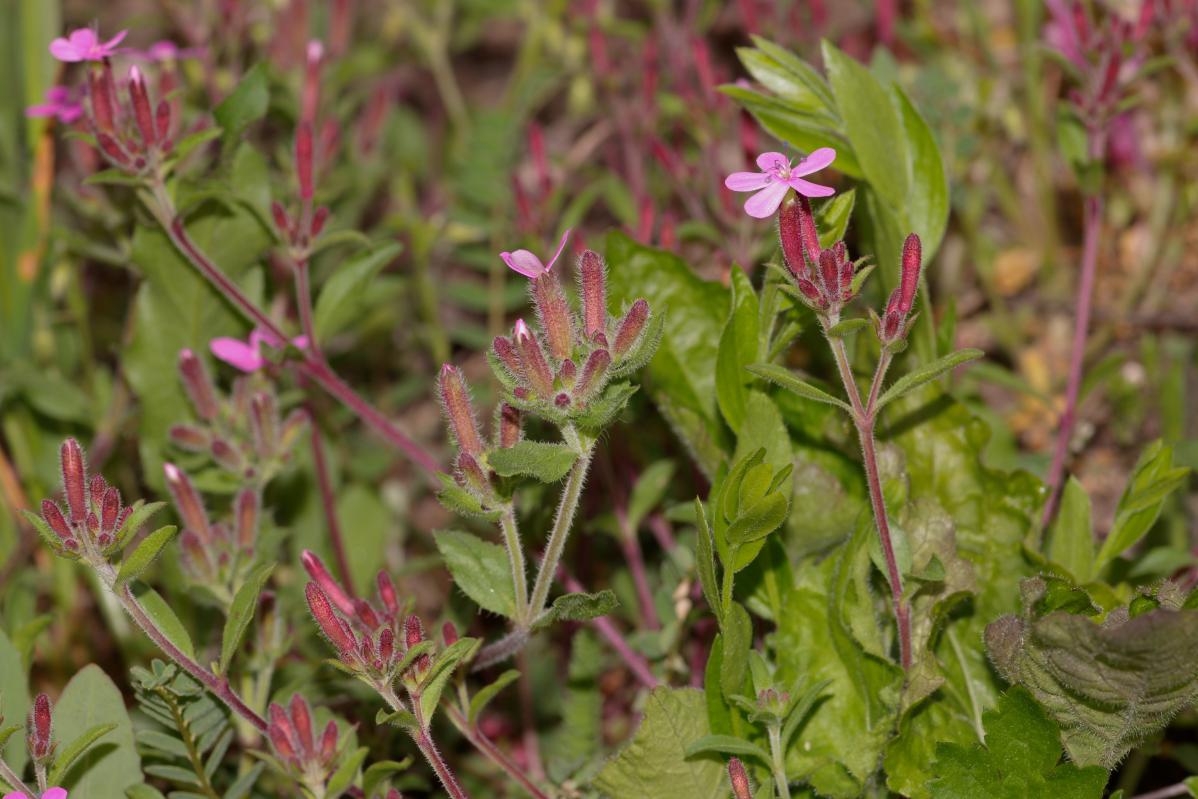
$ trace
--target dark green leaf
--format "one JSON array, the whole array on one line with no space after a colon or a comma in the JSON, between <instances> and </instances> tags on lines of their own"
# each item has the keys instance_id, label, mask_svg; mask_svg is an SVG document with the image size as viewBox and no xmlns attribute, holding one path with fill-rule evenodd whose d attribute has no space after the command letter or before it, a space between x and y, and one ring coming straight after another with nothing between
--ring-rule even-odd
<instances>
[{"instance_id":1,"label":"dark green leaf","mask_svg":"<svg viewBox=\"0 0 1198 799\"><path fill-rule=\"evenodd\" d=\"M269 103L269 86L265 67L261 64L257 64L244 74L236 89L214 109L213 116L219 126L223 131L226 144L237 141L248 126L265 116Z\"/></svg>"},{"instance_id":2,"label":"dark green leaf","mask_svg":"<svg viewBox=\"0 0 1198 799\"><path fill-rule=\"evenodd\" d=\"M488 466L498 474L505 477L519 475L530 476L542 482L549 483L557 482L567 474L578 458L578 453L571 447L565 444L523 440L511 447L491 450L487 455Z\"/></svg>"},{"instance_id":3,"label":"dark green leaf","mask_svg":"<svg viewBox=\"0 0 1198 799\"><path fill-rule=\"evenodd\" d=\"M172 541L178 531L175 525L167 525L147 535L137 547L131 553L127 553L122 559L116 580L118 586L123 584L134 578L138 577L149 567L162 551L165 546Z\"/></svg>"},{"instance_id":4,"label":"dark green leaf","mask_svg":"<svg viewBox=\"0 0 1198 799\"><path fill-rule=\"evenodd\" d=\"M685 749L687 757L692 757L697 754L712 752L729 755L755 758L765 765L769 765L771 761L769 753L757 744L733 736L723 735L707 735L689 744Z\"/></svg>"},{"instance_id":5,"label":"dark green leaf","mask_svg":"<svg viewBox=\"0 0 1198 799\"><path fill-rule=\"evenodd\" d=\"M783 367L772 364L758 363L747 367L748 371L781 387L801 397L837 406L846 411L852 412L850 406L845 402L799 378Z\"/></svg>"},{"instance_id":6,"label":"dark green leaf","mask_svg":"<svg viewBox=\"0 0 1198 799\"><path fill-rule=\"evenodd\" d=\"M313 314L313 323L318 338L323 341L346 327L358 314L372 282L379 272L396 258L403 248L398 242L387 242L357 255L348 262L340 266L324 284L317 299Z\"/></svg>"},{"instance_id":7,"label":"dark green leaf","mask_svg":"<svg viewBox=\"0 0 1198 799\"><path fill-rule=\"evenodd\" d=\"M471 534L457 531L443 531L435 534L435 541L457 586L483 609L503 616L512 617L515 607L515 595L508 557L504 547L483 540Z\"/></svg>"},{"instance_id":8,"label":"dark green leaf","mask_svg":"<svg viewBox=\"0 0 1198 799\"><path fill-rule=\"evenodd\" d=\"M519 678L520 674L519 670L511 669L503 673L489 684L475 692L470 700L467 718L469 723L474 724L488 704L506 687Z\"/></svg>"},{"instance_id":9,"label":"dark green leaf","mask_svg":"<svg viewBox=\"0 0 1198 799\"><path fill-rule=\"evenodd\" d=\"M258 605L258 597L274 569L274 564L270 562L262 562L252 570L236 593L230 606L222 634L221 654L218 669L218 673L225 673L240 645L241 641L253 618Z\"/></svg>"},{"instance_id":10,"label":"dark green leaf","mask_svg":"<svg viewBox=\"0 0 1198 799\"><path fill-rule=\"evenodd\" d=\"M957 351L922 366L900 378L878 398L876 405L878 409L920 386L925 384L964 363L981 357L985 354L979 349L968 348Z\"/></svg>"}]
</instances>

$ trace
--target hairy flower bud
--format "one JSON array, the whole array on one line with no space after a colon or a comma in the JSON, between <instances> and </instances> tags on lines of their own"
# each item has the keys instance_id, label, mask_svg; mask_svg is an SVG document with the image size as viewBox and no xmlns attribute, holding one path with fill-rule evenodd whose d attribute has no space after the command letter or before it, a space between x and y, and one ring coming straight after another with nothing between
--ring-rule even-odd
<instances>
[{"instance_id":1,"label":"hairy flower bud","mask_svg":"<svg viewBox=\"0 0 1198 799\"><path fill-rule=\"evenodd\" d=\"M327 723L321 738L320 749L320 760L327 765L331 762L336 753L339 734L337 726L335 721L331 720Z\"/></svg>"},{"instance_id":2,"label":"hairy flower bud","mask_svg":"<svg viewBox=\"0 0 1198 799\"><path fill-rule=\"evenodd\" d=\"M607 350L599 349L591 353L585 365L580 379L574 393L578 398L586 398L602 387L607 370L611 363L611 357Z\"/></svg>"},{"instance_id":3,"label":"hairy flower bud","mask_svg":"<svg viewBox=\"0 0 1198 799\"><path fill-rule=\"evenodd\" d=\"M155 130L153 114L145 81L139 68L135 65L130 68L130 77L128 91L136 122L141 135L142 141L147 148L156 144L158 138Z\"/></svg>"},{"instance_id":4,"label":"hairy flower bud","mask_svg":"<svg viewBox=\"0 0 1198 799\"><path fill-rule=\"evenodd\" d=\"M818 234L810 204L807 198L800 195L784 203L778 216L779 236L783 255L789 269L796 277L801 277L809 272L808 264L814 265L818 262L821 251Z\"/></svg>"},{"instance_id":5,"label":"hairy flower bud","mask_svg":"<svg viewBox=\"0 0 1198 799\"><path fill-rule=\"evenodd\" d=\"M594 335L605 331L607 318L606 297L606 276L604 264L599 255L593 251L587 250L581 255L580 266L580 279L584 318L584 334L589 341Z\"/></svg>"},{"instance_id":6,"label":"hairy flower bud","mask_svg":"<svg viewBox=\"0 0 1198 799\"><path fill-rule=\"evenodd\" d=\"M203 430L193 425L181 424L175 424L170 427L168 435L173 444L179 448L194 452L208 451L210 444L208 434Z\"/></svg>"},{"instance_id":7,"label":"hairy flower bud","mask_svg":"<svg viewBox=\"0 0 1198 799\"><path fill-rule=\"evenodd\" d=\"M499 438L499 446L505 448L514 446L522 439L522 415L520 410L504 402L500 407L498 424Z\"/></svg>"},{"instance_id":8,"label":"hairy flower bud","mask_svg":"<svg viewBox=\"0 0 1198 799\"><path fill-rule=\"evenodd\" d=\"M42 517L58 537L65 540L73 538L72 532L61 510L58 505L49 499L42 500Z\"/></svg>"},{"instance_id":9,"label":"hairy flower bud","mask_svg":"<svg viewBox=\"0 0 1198 799\"><path fill-rule=\"evenodd\" d=\"M250 424L257 454L262 458L269 458L278 448L278 417L277 406L274 395L268 392L262 391L254 394L250 401Z\"/></svg>"},{"instance_id":10,"label":"hairy flower bud","mask_svg":"<svg viewBox=\"0 0 1198 799\"><path fill-rule=\"evenodd\" d=\"M119 490L114 487L110 487L105 490L101 504L100 527L103 532L110 534L115 532L121 505Z\"/></svg>"},{"instance_id":11,"label":"hairy flower bud","mask_svg":"<svg viewBox=\"0 0 1198 799\"><path fill-rule=\"evenodd\" d=\"M111 69L106 65L101 70L89 71L88 77L89 87L89 93L92 109L92 121L97 131L103 133L109 133L115 129L115 119L112 100L111 87Z\"/></svg>"},{"instance_id":12,"label":"hairy flower bud","mask_svg":"<svg viewBox=\"0 0 1198 799\"><path fill-rule=\"evenodd\" d=\"M60 461L63 483L72 522L77 524L85 521L88 510L86 494L87 478L83 450L74 438L67 438L60 447Z\"/></svg>"},{"instance_id":13,"label":"hairy flower bud","mask_svg":"<svg viewBox=\"0 0 1198 799\"><path fill-rule=\"evenodd\" d=\"M248 552L252 551L258 534L259 520L260 500L257 492L250 488L243 488L238 494L235 501L235 526L237 543L242 550Z\"/></svg>"},{"instance_id":14,"label":"hairy flower bud","mask_svg":"<svg viewBox=\"0 0 1198 799\"><path fill-rule=\"evenodd\" d=\"M293 234L291 222L284 207L277 201L273 201L271 205L271 212L274 223L280 235L286 240L290 240Z\"/></svg>"},{"instance_id":15,"label":"hairy flower bud","mask_svg":"<svg viewBox=\"0 0 1198 799\"><path fill-rule=\"evenodd\" d=\"M458 632L456 627L451 621L447 621L443 624L442 631L442 636L445 647L451 646L457 642L459 638Z\"/></svg>"},{"instance_id":16,"label":"hairy flower bud","mask_svg":"<svg viewBox=\"0 0 1198 799\"><path fill-rule=\"evenodd\" d=\"M200 358L191 349L184 349L179 352L178 368L185 391L198 416L202 419L208 421L215 419L219 411L219 405L216 398L214 387Z\"/></svg>"},{"instance_id":17,"label":"hairy flower bud","mask_svg":"<svg viewBox=\"0 0 1198 799\"><path fill-rule=\"evenodd\" d=\"M315 582L309 582L304 589L309 608L320 629L339 652L343 654L353 651L356 645L356 640L346 624L335 613L329 599Z\"/></svg>"},{"instance_id":18,"label":"hairy flower bud","mask_svg":"<svg viewBox=\"0 0 1198 799\"><path fill-rule=\"evenodd\" d=\"M353 600L348 596L337 582L317 555L309 550L304 550L301 555L301 562L308 574L327 598L344 614L351 617L355 614L356 609Z\"/></svg>"},{"instance_id":19,"label":"hairy flower bud","mask_svg":"<svg viewBox=\"0 0 1198 799\"><path fill-rule=\"evenodd\" d=\"M320 235L330 215L330 209L326 206L320 206L315 212L311 224L311 235L315 237Z\"/></svg>"},{"instance_id":20,"label":"hairy flower bud","mask_svg":"<svg viewBox=\"0 0 1198 799\"><path fill-rule=\"evenodd\" d=\"M517 351L511 339L501 336L493 339L493 350L496 357L507 369L512 376L520 379L524 374Z\"/></svg>"},{"instance_id":21,"label":"hairy flower bud","mask_svg":"<svg viewBox=\"0 0 1198 799\"><path fill-rule=\"evenodd\" d=\"M900 292L898 311L903 314L909 313L912 309L918 286L921 263L921 242L918 236L912 232L906 239L903 247L901 269Z\"/></svg>"},{"instance_id":22,"label":"hairy flower bud","mask_svg":"<svg viewBox=\"0 0 1198 799\"><path fill-rule=\"evenodd\" d=\"M732 757L728 764L728 768L729 778L732 786L735 799L752 799L751 787L747 773L739 758Z\"/></svg>"},{"instance_id":23,"label":"hairy flower bud","mask_svg":"<svg viewBox=\"0 0 1198 799\"><path fill-rule=\"evenodd\" d=\"M165 142L169 141L172 124L172 111L170 103L164 99L159 101L155 113L155 125L158 141L162 143L165 150Z\"/></svg>"},{"instance_id":24,"label":"hairy flower bud","mask_svg":"<svg viewBox=\"0 0 1198 799\"><path fill-rule=\"evenodd\" d=\"M299 761L297 742L292 724L283 707L277 703L271 703L268 709L269 722L268 729L268 735L274 748L279 755L286 760Z\"/></svg>"},{"instance_id":25,"label":"hairy flower bud","mask_svg":"<svg viewBox=\"0 0 1198 799\"><path fill-rule=\"evenodd\" d=\"M386 571L380 570L377 575L376 580L378 594L382 602L385 609L392 618L398 616L400 609L396 589L394 583L389 575Z\"/></svg>"},{"instance_id":26,"label":"hairy flower bud","mask_svg":"<svg viewBox=\"0 0 1198 799\"><path fill-rule=\"evenodd\" d=\"M449 423L455 440L460 451L476 458L483 452L483 443L478 429L466 384L460 370L449 364L444 364L440 372L439 379L440 396L444 413Z\"/></svg>"},{"instance_id":27,"label":"hairy flower bud","mask_svg":"<svg viewBox=\"0 0 1198 799\"><path fill-rule=\"evenodd\" d=\"M613 351L616 358L622 358L627 355L639 337L648 319L649 313L649 306L646 300L638 299L633 304L620 323L617 332Z\"/></svg>"},{"instance_id":28,"label":"hairy flower bud","mask_svg":"<svg viewBox=\"0 0 1198 799\"><path fill-rule=\"evenodd\" d=\"M422 622L420 618L414 614L407 617L405 621L405 641L407 648L411 648L421 643L424 639L424 631Z\"/></svg>"},{"instance_id":29,"label":"hairy flower bud","mask_svg":"<svg viewBox=\"0 0 1198 799\"><path fill-rule=\"evenodd\" d=\"M190 530L206 545L211 543L212 538L209 521L200 496L187 476L175 464L168 462L163 467L168 489L173 499L176 508L186 528Z\"/></svg>"},{"instance_id":30,"label":"hairy flower bud","mask_svg":"<svg viewBox=\"0 0 1198 799\"><path fill-rule=\"evenodd\" d=\"M353 601L354 605L354 613L357 618L366 629L373 630L378 628L381 624L380 620L374 610L368 603L356 597Z\"/></svg>"},{"instance_id":31,"label":"hairy flower bud","mask_svg":"<svg viewBox=\"0 0 1198 799\"><path fill-rule=\"evenodd\" d=\"M308 704L299 693L292 695L289 706L292 725L296 732L301 749L305 757L311 756L315 751L311 714Z\"/></svg>"},{"instance_id":32,"label":"hairy flower bud","mask_svg":"<svg viewBox=\"0 0 1198 799\"><path fill-rule=\"evenodd\" d=\"M465 484L477 494L488 495L491 489L490 481L479 463L473 456L463 452L459 454L456 463L458 472Z\"/></svg>"},{"instance_id":33,"label":"hairy flower bud","mask_svg":"<svg viewBox=\"0 0 1198 799\"><path fill-rule=\"evenodd\" d=\"M108 158L121 167L129 168L133 163L129 156L114 137L104 132L97 132L96 136L97 142L101 150Z\"/></svg>"},{"instance_id":34,"label":"hairy flower bud","mask_svg":"<svg viewBox=\"0 0 1198 799\"><path fill-rule=\"evenodd\" d=\"M568 303L556 275L547 271L531 281L532 295L552 356L560 361L570 357L573 349L573 324Z\"/></svg>"},{"instance_id":35,"label":"hairy flower bud","mask_svg":"<svg viewBox=\"0 0 1198 799\"><path fill-rule=\"evenodd\" d=\"M518 320L515 326L516 346L519 353L521 366L533 389L543 398L550 398L553 394L553 379L539 341L531 332L523 320Z\"/></svg>"},{"instance_id":36,"label":"hairy flower bud","mask_svg":"<svg viewBox=\"0 0 1198 799\"><path fill-rule=\"evenodd\" d=\"M240 451L227 441L221 438L213 438L210 444L209 451L215 461L225 470L234 473L240 473L244 469L245 463Z\"/></svg>"}]
</instances>

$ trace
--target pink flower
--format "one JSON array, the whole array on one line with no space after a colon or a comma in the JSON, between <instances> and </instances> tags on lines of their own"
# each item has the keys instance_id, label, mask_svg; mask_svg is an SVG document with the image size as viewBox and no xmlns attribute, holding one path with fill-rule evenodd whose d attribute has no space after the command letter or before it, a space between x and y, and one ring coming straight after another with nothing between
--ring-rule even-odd
<instances>
[{"instance_id":1,"label":"pink flower","mask_svg":"<svg viewBox=\"0 0 1198 799\"><path fill-rule=\"evenodd\" d=\"M278 338L268 332L255 329L250 335L248 342L233 338L223 337L213 339L210 343L210 349L215 357L247 373L258 371L269 362L261 353L262 344L276 348L282 345ZM305 335L291 339L292 344L301 350L307 348L308 340Z\"/></svg>"},{"instance_id":2,"label":"pink flower","mask_svg":"<svg viewBox=\"0 0 1198 799\"><path fill-rule=\"evenodd\" d=\"M64 62L101 61L114 53L117 47L127 34L127 31L122 31L108 41L101 43L95 31L89 28L82 28L71 32L68 37L54 39L49 46L49 51L54 58Z\"/></svg>"},{"instance_id":3,"label":"pink flower","mask_svg":"<svg viewBox=\"0 0 1198 799\"><path fill-rule=\"evenodd\" d=\"M169 40L160 40L150 45L147 50L135 52L138 56L145 60L157 62L193 58L203 55L204 48L182 48L174 42Z\"/></svg>"},{"instance_id":4,"label":"pink flower","mask_svg":"<svg viewBox=\"0 0 1198 799\"><path fill-rule=\"evenodd\" d=\"M509 268L526 277L534 279L543 274L548 273L561 254L571 233L571 229L567 229L561 238L556 252L547 265L542 263L539 257L527 250L520 249L513 252L501 252L500 256Z\"/></svg>"},{"instance_id":5,"label":"pink flower","mask_svg":"<svg viewBox=\"0 0 1198 799\"><path fill-rule=\"evenodd\" d=\"M83 112L82 104L73 99L71 90L64 86L54 86L46 91L46 103L27 107L25 112L27 117L56 117L61 124L70 124L79 119Z\"/></svg>"},{"instance_id":6,"label":"pink flower","mask_svg":"<svg viewBox=\"0 0 1198 799\"><path fill-rule=\"evenodd\" d=\"M775 213L790 188L807 197L825 197L836 193L833 188L805 181L802 177L823 169L832 163L836 156L834 148L825 147L817 149L794 165L783 154L776 152L767 152L758 156L756 162L762 172L739 172L731 174L725 181L725 186L732 191L743 192L756 192L745 204L745 210L751 216L761 219L770 217Z\"/></svg>"},{"instance_id":7,"label":"pink flower","mask_svg":"<svg viewBox=\"0 0 1198 799\"><path fill-rule=\"evenodd\" d=\"M44 794L42 794L41 799L67 799L68 794L66 790L60 787L49 788ZM28 795L22 792L12 792L4 795L3 799L31 799Z\"/></svg>"}]
</instances>

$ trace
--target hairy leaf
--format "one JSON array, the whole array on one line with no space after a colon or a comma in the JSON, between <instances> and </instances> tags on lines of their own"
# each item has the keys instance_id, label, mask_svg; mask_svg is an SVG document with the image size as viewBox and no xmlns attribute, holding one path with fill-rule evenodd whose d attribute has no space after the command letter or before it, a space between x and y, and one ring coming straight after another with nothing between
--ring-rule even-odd
<instances>
[{"instance_id":1,"label":"hairy leaf","mask_svg":"<svg viewBox=\"0 0 1198 799\"><path fill-rule=\"evenodd\" d=\"M502 476L526 475L547 483L556 482L565 476L578 458L578 453L566 444L530 441L526 440L516 443L513 447L494 449L488 453L488 463L495 472Z\"/></svg>"},{"instance_id":2,"label":"hairy leaf","mask_svg":"<svg viewBox=\"0 0 1198 799\"><path fill-rule=\"evenodd\" d=\"M455 531L443 531L435 534L435 540L456 585L482 608L496 614L511 617L515 609L515 593L507 553L503 547L468 533Z\"/></svg>"}]
</instances>

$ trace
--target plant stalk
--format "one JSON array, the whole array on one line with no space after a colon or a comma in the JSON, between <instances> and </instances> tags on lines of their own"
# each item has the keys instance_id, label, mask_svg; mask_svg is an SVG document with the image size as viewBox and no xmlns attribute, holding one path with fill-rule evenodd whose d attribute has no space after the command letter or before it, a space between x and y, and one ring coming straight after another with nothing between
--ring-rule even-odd
<instances>
[{"instance_id":1,"label":"plant stalk","mask_svg":"<svg viewBox=\"0 0 1198 799\"><path fill-rule=\"evenodd\" d=\"M516 782L534 799L549 799L548 795L539 789L500 748L475 726L471 725L459 709L451 705L446 705L448 716L455 726L479 752L506 773L512 780Z\"/></svg>"},{"instance_id":2,"label":"plant stalk","mask_svg":"<svg viewBox=\"0 0 1198 799\"><path fill-rule=\"evenodd\" d=\"M522 619L527 616L529 600L525 560L518 529L518 524L513 503L509 501L504 506L500 516L500 525L508 555L515 593L515 619Z\"/></svg>"},{"instance_id":3,"label":"plant stalk","mask_svg":"<svg viewBox=\"0 0 1198 799\"><path fill-rule=\"evenodd\" d=\"M578 459L571 468L556 515L555 520L535 582L527 614L522 621L523 626L531 626L541 614L547 601L580 499L594 449L594 442L587 442L581 445ZM569 435L573 430L566 430ZM568 439L574 436L567 435Z\"/></svg>"},{"instance_id":4,"label":"plant stalk","mask_svg":"<svg viewBox=\"0 0 1198 799\"><path fill-rule=\"evenodd\" d=\"M30 796L36 796L37 792L27 786L2 758L0 758L0 778L12 788L16 791L22 792Z\"/></svg>"},{"instance_id":5,"label":"plant stalk","mask_svg":"<svg viewBox=\"0 0 1198 799\"><path fill-rule=\"evenodd\" d=\"M780 723L774 722L769 724L768 731L772 763L771 768L778 794L778 799L790 799L790 792L788 779L786 774L784 753L781 738Z\"/></svg>"}]
</instances>

